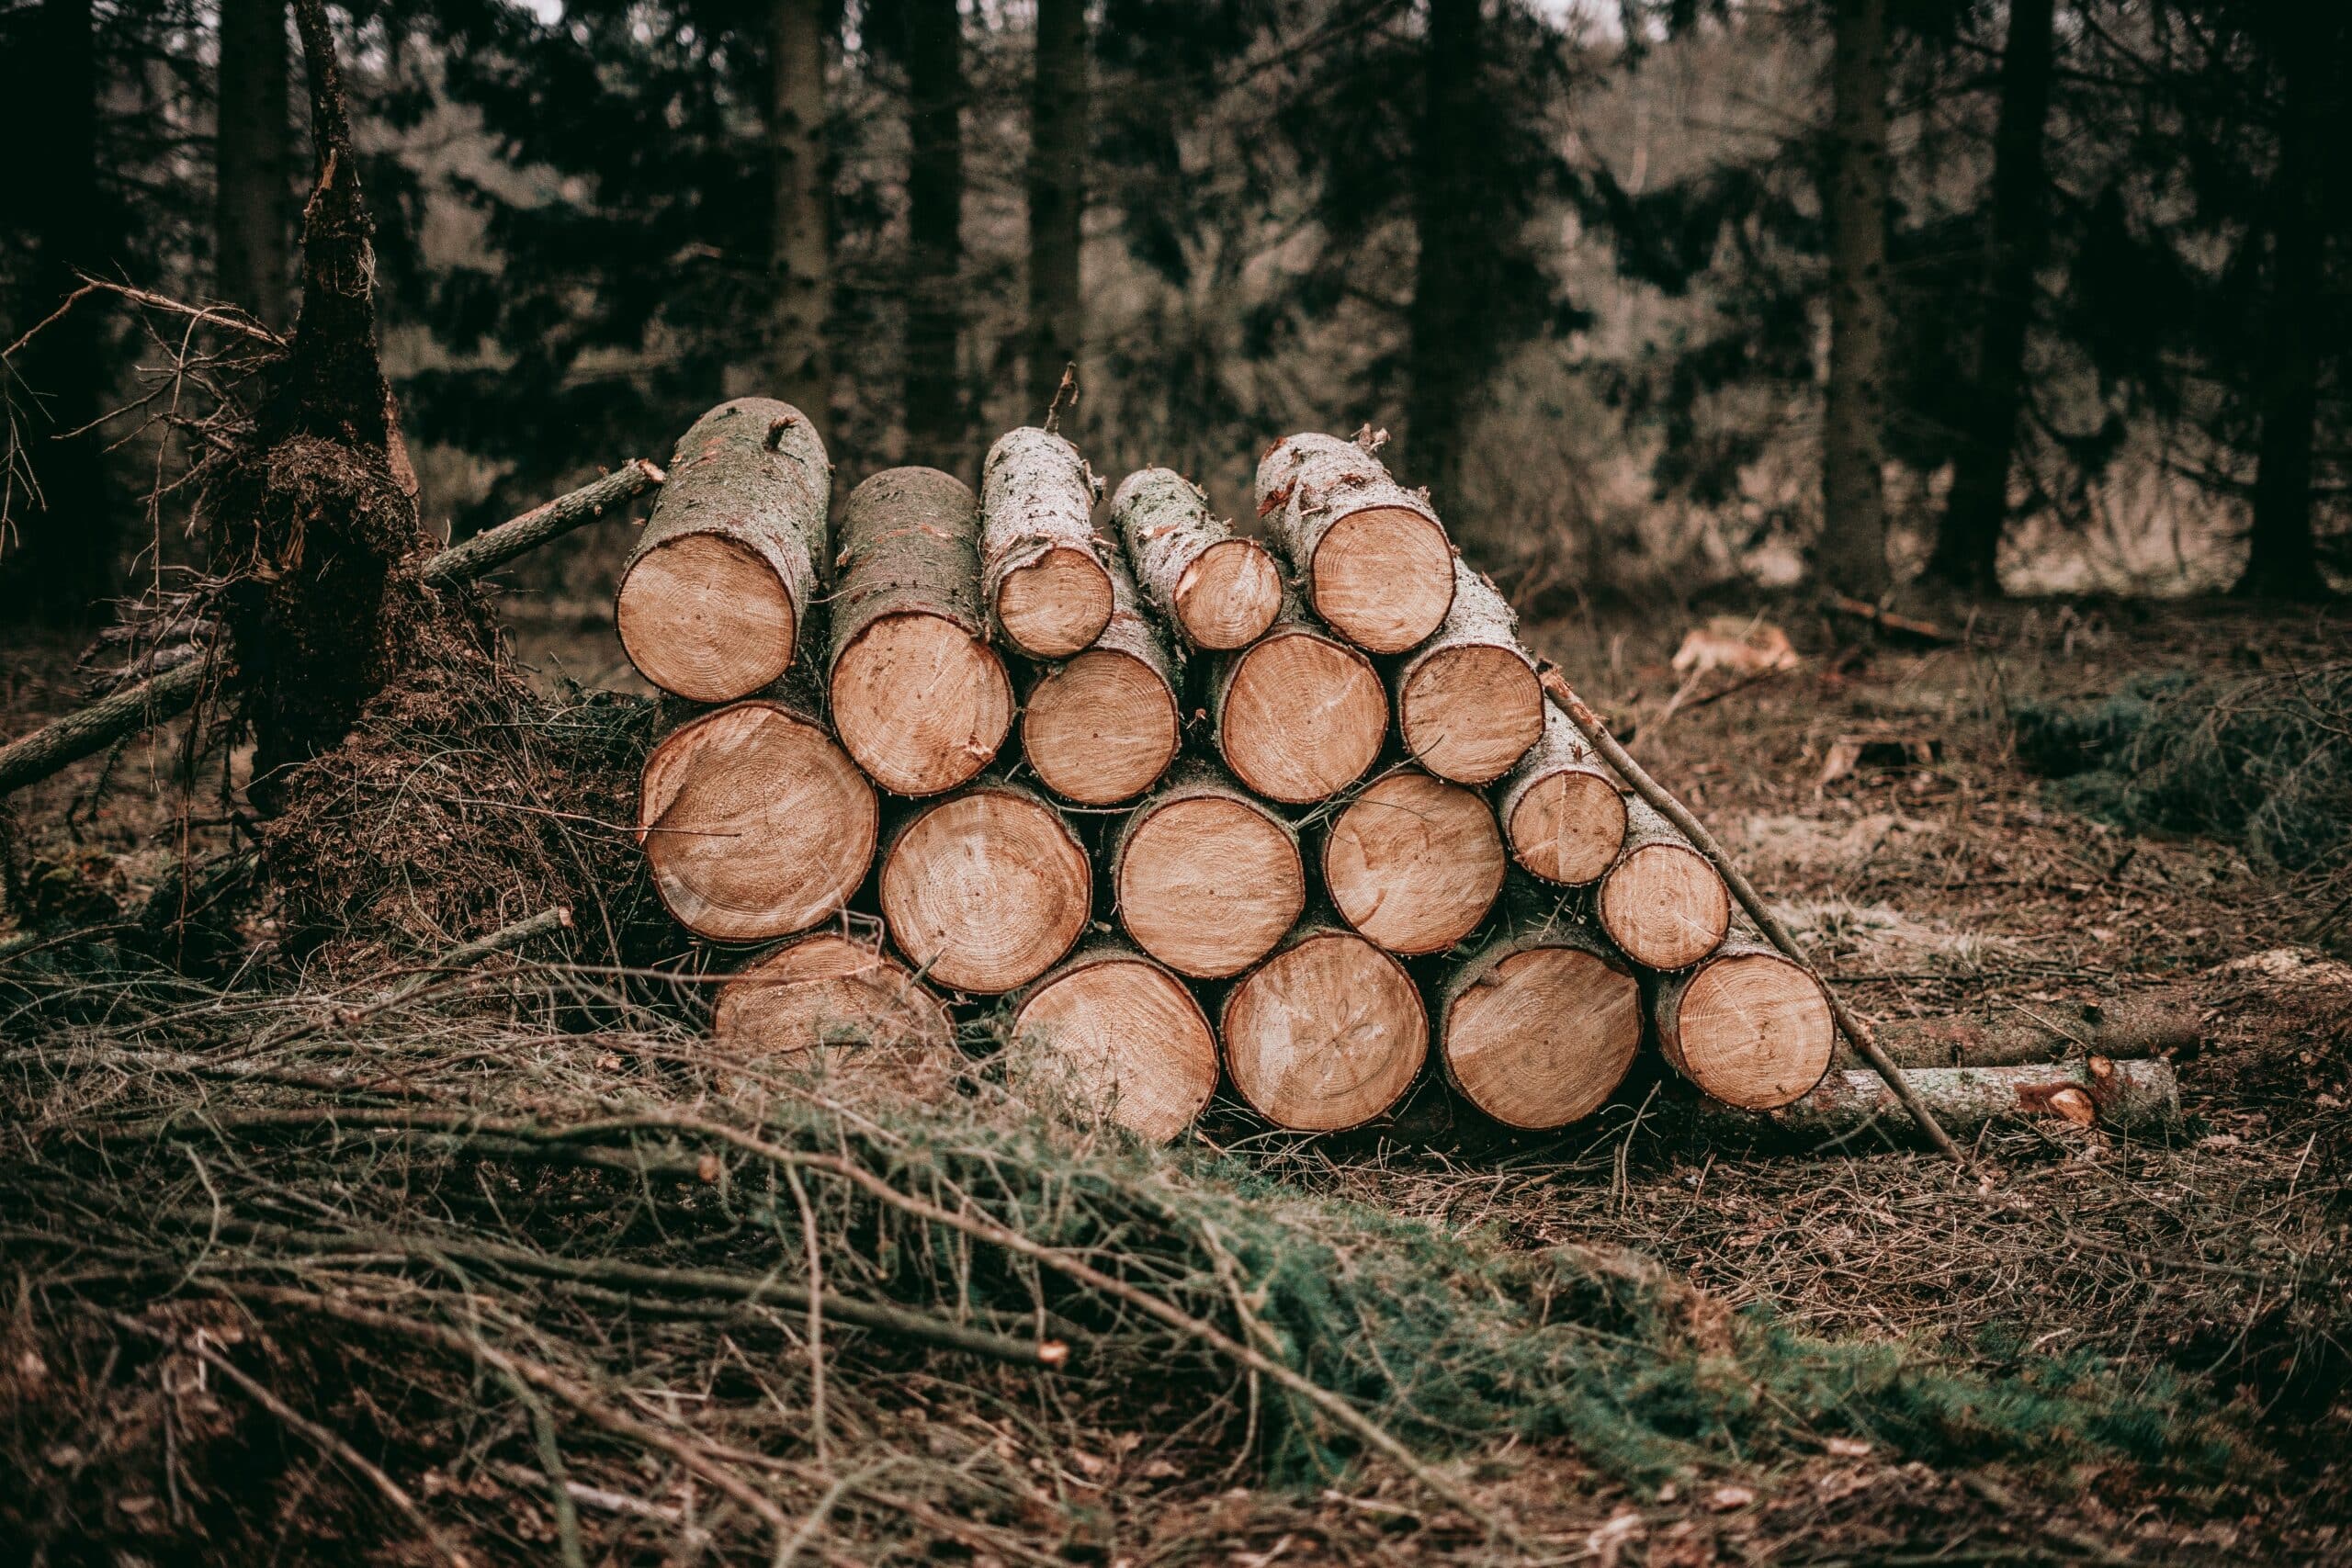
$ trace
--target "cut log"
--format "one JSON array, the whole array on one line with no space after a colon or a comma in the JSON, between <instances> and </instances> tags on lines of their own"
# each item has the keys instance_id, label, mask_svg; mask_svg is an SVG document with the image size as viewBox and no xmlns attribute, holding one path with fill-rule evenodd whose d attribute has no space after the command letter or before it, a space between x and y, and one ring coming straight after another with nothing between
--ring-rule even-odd
<instances>
[{"instance_id":1,"label":"cut log","mask_svg":"<svg viewBox=\"0 0 2352 1568\"><path fill-rule=\"evenodd\" d=\"M1254 792L1283 804L1307 804L1327 798L1362 776L1378 757L1387 728L1388 708L1385 687L1371 663L1361 652L1320 630L1295 592L1285 592L1283 611L1268 635L1242 651L1219 656L1208 677L1207 710L1220 757L1238 779Z\"/></svg>"},{"instance_id":2,"label":"cut log","mask_svg":"<svg viewBox=\"0 0 2352 1568\"><path fill-rule=\"evenodd\" d=\"M2161 1060L2120 1060L2096 1056L2064 1064L1914 1069L1905 1074L1910 1088L1948 1132L1965 1136L1990 1125L2047 1121L2126 1132L2156 1132L2177 1125L2180 1116L2178 1083L2172 1065ZM1806 1096L1761 1118L1728 1109L1706 1108L1701 1124L1712 1135L1729 1138L1771 1127L1809 1141L1844 1141L1861 1134L1902 1144L1912 1142L1917 1129L1884 1079L1873 1070L1832 1071Z\"/></svg>"},{"instance_id":3,"label":"cut log","mask_svg":"<svg viewBox=\"0 0 2352 1568\"><path fill-rule=\"evenodd\" d=\"M914 813L900 826L883 852L879 881L880 901L892 939L927 977L950 989L983 995L1010 992L1035 979L1069 952L1086 926L1091 912L1091 875L1086 852L1069 825L1044 797L1020 785L990 780Z\"/></svg>"},{"instance_id":4,"label":"cut log","mask_svg":"<svg viewBox=\"0 0 2352 1568\"><path fill-rule=\"evenodd\" d=\"M1250 1105L1274 1126L1299 1132L1335 1132L1355 1127L1386 1113L1408 1090L1427 1058L1428 1019L1419 990L1396 958L1325 917L1311 917L1295 929L1273 955L1234 984L1221 1010L1221 1030L1234 1086Z\"/></svg>"},{"instance_id":5,"label":"cut log","mask_svg":"<svg viewBox=\"0 0 2352 1568\"><path fill-rule=\"evenodd\" d=\"M1160 630L1143 609L1124 560L1114 557L1106 563L1114 595L1114 613L1093 645L1043 673L1030 690L1022 717L1023 753L1041 781L1056 793L1080 805L1103 806L1131 800L1154 784L1174 761L1181 747L1181 718L1172 664Z\"/></svg>"},{"instance_id":6,"label":"cut log","mask_svg":"<svg viewBox=\"0 0 2352 1568\"><path fill-rule=\"evenodd\" d=\"M2001 1002L1997 1015L1980 1018L1894 1020L1879 1027L1879 1043L1889 1057L1902 1067L1988 1066L2047 1063L2088 1054L2118 1059L2156 1056L2196 1048L2201 1041L2204 1010L2195 998L2174 991L2114 999L2085 1008ZM1841 1068L1865 1066L1842 1041L1834 1065Z\"/></svg>"},{"instance_id":7,"label":"cut log","mask_svg":"<svg viewBox=\"0 0 2352 1568\"><path fill-rule=\"evenodd\" d=\"M793 664L801 626L817 592L818 566L828 547L831 471L820 439L801 412L775 400L750 398L724 403L698 420L681 440L669 469L669 479L619 581L615 616L624 650L641 675L665 691L698 702L729 702L769 686Z\"/></svg>"},{"instance_id":8,"label":"cut log","mask_svg":"<svg viewBox=\"0 0 2352 1568\"><path fill-rule=\"evenodd\" d=\"M1261 459L1255 480L1259 514L1306 591L1313 610L1346 638L1376 653L1401 653L1430 637L1443 622L1454 592L1452 544L1425 495L1399 487L1373 452L1369 437L1352 441L1318 434L1301 434L1279 441Z\"/></svg>"},{"instance_id":9,"label":"cut log","mask_svg":"<svg viewBox=\"0 0 2352 1568\"><path fill-rule=\"evenodd\" d=\"M1634 1062L1644 1032L1640 987L1629 965L1598 927L1560 912L1554 898L1513 897L1510 922L1448 976L1436 993L1441 1065L1453 1088L1485 1114L1510 1127L1540 1132L1565 1126L1597 1111L1623 1081Z\"/></svg>"},{"instance_id":10,"label":"cut log","mask_svg":"<svg viewBox=\"0 0 2352 1568\"><path fill-rule=\"evenodd\" d=\"M1182 980L1159 964L1118 942L1092 942L1034 984L1018 1003L1013 1017L1014 1038L1037 1055L1030 1068L1055 1090L1149 1142L1167 1143L1183 1132L1207 1106L1219 1078L1219 1061L1215 1034L1204 1012Z\"/></svg>"},{"instance_id":11,"label":"cut log","mask_svg":"<svg viewBox=\"0 0 2352 1568\"><path fill-rule=\"evenodd\" d=\"M915 797L941 793L970 780L995 757L1014 716L1012 685L1001 660L988 643L978 589L978 506L967 486L934 468L901 468L877 473L857 487L843 508L831 614L831 703L837 731L850 754L887 791Z\"/></svg>"},{"instance_id":12,"label":"cut log","mask_svg":"<svg viewBox=\"0 0 2352 1568\"><path fill-rule=\"evenodd\" d=\"M1597 907L1601 924L1622 951L1636 964L1657 971L1679 970L1696 963L1721 944L1729 927L1730 900L1722 877L1701 853L1657 812L1641 800L1628 800L1624 848L1600 882Z\"/></svg>"},{"instance_id":13,"label":"cut log","mask_svg":"<svg viewBox=\"0 0 2352 1568\"><path fill-rule=\"evenodd\" d=\"M1492 809L1481 794L1405 765L1382 774L1354 795L1339 813L1324 837L1319 858L1324 883L1338 911L1358 932L1391 952L1413 956L1442 952L1463 940L1485 919L1502 888L1508 861Z\"/></svg>"},{"instance_id":14,"label":"cut log","mask_svg":"<svg viewBox=\"0 0 2352 1568\"><path fill-rule=\"evenodd\" d=\"M1092 645L1114 612L1114 591L1104 563L1108 552L1091 526L1091 513L1100 485L1075 447L1059 434L1028 426L1007 433L993 445L983 466L982 592L1007 640L1032 658L1063 660Z\"/></svg>"},{"instance_id":15,"label":"cut log","mask_svg":"<svg viewBox=\"0 0 2352 1568\"><path fill-rule=\"evenodd\" d=\"M909 970L876 943L830 931L808 935L741 971L722 987L716 1005L712 1034L718 1046L739 1055L801 1053L823 1047L855 1047L896 1051L946 1052L954 1043L954 1026L944 1006Z\"/></svg>"},{"instance_id":16,"label":"cut log","mask_svg":"<svg viewBox=\"0 0 2352 1568\"><path fill-rule=\"evenodd\" d=\"M1543 735L1546 705L1532 659L1517 642L1517 615L1492 583L1456 558L1453 599L1442 627L1404 659L1395 673L1399 734L1408 750L1436 776L1474 786L1491 784L1518 763Z\"/></svg>"},{"instance_id":17,"label":"cut log","mask_svg":"<svg viewBox=\"0 0 2352 1568\"><path fill-rule=\"evenodd\" d=\"M1578 886L1595 881L1613 863L1623 845L1628 816L1623 795L1569 719L1547 701L1542 739L1495 789L1495 806L1512 857L1527 872L1550 883Z\"/></svg>"},{"instance_id":18,"label":"cut log","mask_svg":"<svg viewBox=\"0 0 2352 1568\"><path fill-rule=\"evenodd\" d=\"M1685 973L1664 976L1656 982L1651 1012L1662 1055L1679 1073L1716 1101L1748 1111L1770 1110L1791 1102L1813 1089L1830 1066L1837 1032L1824 988L1810 974L1749 931L1733 934L1716 952Z\"/></svg>"},{"instance_id":19,"label":"cut log","mask_svg":"<svg viewBox=\"0 0 2352 1568\"><path fill-rule=\"evenodd\" d=\"M1265 633L1280 611L1283 592L1279 569L1262 543L1233 534L1229 521L1215 517L1198 488L1170 468L1152 468L1132 474L1114 493L1109 521L1123 541L1143 593L1192 647L1211 652L1243 649Z\"/></svg>"},{"instance_id":20,"label":"cut log","mask_svg":"<svg viewBox=\"0 0 2352 1568\"><path fill-rule=\"evenodd\" d=\"M712 941L759 942L808 929L837 913L865 877L876 846L879 812L874 790L819 718L811 675L804 668L762 695L701 715L670 732L650 750L641 774L637 834L659 897L684 927Z\"/></svg>"},{"instance_id":21,"label":"cut log","mask_svg":"<svg viewBox=\"0 0 2352 1568\"><path fill-rule=\"evenodd\" d=\"M1112 878L1118 916L1128 933L1149 955L1182 974L1198 978L1228 978L1264 958L1299 919L1306 899L1305 865L1295 829L1208 761L1196 760L1185 763L1128 818L1111 850Z\"/></svg>"}]
</instances>

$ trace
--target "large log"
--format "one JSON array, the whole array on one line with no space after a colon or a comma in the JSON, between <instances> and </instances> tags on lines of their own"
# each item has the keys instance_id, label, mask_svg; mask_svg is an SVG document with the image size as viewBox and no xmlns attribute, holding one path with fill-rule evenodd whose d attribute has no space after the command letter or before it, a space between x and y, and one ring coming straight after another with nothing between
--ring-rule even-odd
<instances>
[{"instance_id":1,"label":"large log","mask_svg":"<svg viewBox=\"0 0 2352 1568\"><path fill-rule=\"evenodd\" d=\"M1394 481L1364 436L1354 441L1312 433L1287 436L1265 453L1256 475L1258 513L1300 581L1316 613L1348 639L1376 653L1401 653L1430 637L1442 623L1454 592L1453 545L1424 494L1407 491Z\"/></svg>"},{"instance_id":2,"label":"large log","mask_svg":"<svg viewBox=\"0 0 2352 1568\"><path fill-rule=\"evenodd\" d=\"M1405 748L1436 776L1476 786L1490 784L1516 765L1543 735L1546 705L1532 659L1517 641L1517 615L1492 583L1456 558L1454 596L1442 626L1398 664L1395 678L1398 728Z\"/></svg>"},{"instance_id":3,"label":"large log","mask_svg":"<svg viewBox=\"0 0 2352 1568\"><path fill-rule=\"evenodd\" d=\"M1419 991L1396 958L1326 917L1309 916L1269 959L1236 982L1225 999L1219 1023L1235 1089L1266 1121L1279 1127L1302 1132L1337 1132L1358 1126L1387 1112L1409 1088L1428 1056L1429 1025Z\"/></svg>"},{"instance_id":4,"label":"large log","mask_svg":"<svg viewBox=\"0 0 2352 1568\"><path fill-rule=\"evenodd\" d=\"M1628 816L1623 795L1569 719L1547 701L1542 739L1494 789L1496 811L1513 858L1527 872L1550 883L1578 886L1595 881L1614 863L1623 845Z\"/></svg>"},{"instance_id":5,"label":"large log","mask_svg":"<svg viewBox=\"0 0 2352 1568\"><path fill-rule=\"evenodd\" d=\"M1216 1040L1206 1015L1183 982L1166 968L1119 942L1091 942L1031 986L1015 1006L1012 1027L1015 1042L1035 1054L1028 1070L1055 1091L1150 1142L1168 1143L1190 1125L1208 1104L1220 1077Z\"/></svg>"},{"instance_id":6,"label":"large log","mask_svg":"<svg viewBox=\"0 0 2352 1568\"><path fill-rule=\"evenodd\" d=\"M1510 1127L1539 1131L1563 1127L1596 1111L1625 1078L1644 1034L1640 987L1627 963L1598 928L1560 909L1555 902L1521 886L1510 897L1511 915L1498 932L1451 973L1437 989L1437 1026L1442 1070L1456 1091L1488 1116Z\"/></svg>"},{"instance_id":7,"label":"large log","mask_svg":"<svg viewBox=\"0 0 2352 1568\"><path fill-rule=\"evenodd\" d=\"M2175 991L2118 998L2084 1008L2001 1001L1998 1012L1987 1017L1894 1020L1879 1027L1879 1041L1887 1056L1902 1067L1988 1066L2047 1063L2084 1055L2099 1055L2117 1059L2156 1056L2196 1048L2201 1038L2204 1010L2196 998ZM1835 1066L1844 1068L1866 1066L1850 1047L1841 1043Z\"/></svg>"},{"instance_id":8,"label":"large log","mask_svg":"<svg viewBox=\"0 0 2352 1568\"><path fill-rule=\"evenodd\" d=\"M810 928L837 913L865 877L875 852L879 811L874 789L821 722L812 673L804 663L763 694L695 717L666 734L650 750L641 773L637 831L659 897L682 926L713 941L743 943L767 941Z\"/></svg>"},{"instance_id":9,"label":"large log","mask_svg":"<svg viewBox=\"0 0 2352 1568\"><path fill-rule=\"evenodd\" d=\"M1214 516L1201 490L1172 470L1152 467L1131 475L1113 495L1109 520L1124 544L1144 594L1191 646L1209 652L1243 649L1264 634L1280 611L1283 592L1279 569L1262 543L1233 533L1229 522Z\"/></svg>"},{"instance_id":10,"label":"large log","mask_svg":"<svg viewBox=\"0 0 2352 1568\"><path fill-rule=\"evenodd\" d=\"M1393 953L1414 956L1446 951L1472 932L1488 913L1504 884L1507 858L1492 809L1481 794L1405 764L1384 773L1354 795L1330 822L1317 857L1326 887L1338 912L1360 933Z\"/></svg>"},{"instance_id":11,"label":"large log","mask_svg":"<svg viewBox=\"0 0 2352 1568\"><path fill-rule=\"evenodd\" d=\"M989 780L915 811L901 823L883 852L879 878L880 902L892 939L927 977L950 989L983 995L1011 992L1035 979L1069 952L1088 924L1092 879L1086 852L1067 821L1040 794L1001 780Z\"/></svg>"},{"instance_id":12,"label":"large log","mask_svg":"<svg viewBox=\"0 0 2352 1568\"><path fill-rule=\"evenodd\" d=\"M1162 786L1137 807L1123 825L1109 852L1117 917L1142 950L1176 971L1196 978L1228 978L1262 959L1297 922L1307 897L1305 864L1296 830L1276 812L1241 788L1212 763L1198 758L1180 764Z\"/></svg>"},{"instance_id":13,"label":"large log","mask_svg":"<svg viewBox=\"0 0 2352 1568\"><path fill-rule=\"evenodd\" d=\"M729 702L770 685L793 664L801 628L817 593L818 567L828 548L831 470L820 439L801 411L773 399L743 398L721 405L699 419L680 441L662 495L621 575L615 616L624 650L643 677L662 689L696 702Z\"/></svg>"},{"instance_id":14,"label":"large log","mask_svg":"<svg viewBox=\"0 0 2352 1568\"><path fill-rule=\"evenodd\" d=\"M714 1012L713 1039L732 1055L793 1055L826 1047L857 1047L885 1051L946 1052L954 1043L954 1026L944 1006L901 963L883 951L879 943L830 931L807 935L741 971L721 987Z\"/></svg>"},{"instance_id":15,"label":"large log","mask_svg":"<svg viewBox=\"0 0 2352 1568\"><path fill-rule=\"evenodd\" d=\"M1387 728L1388 707L1385 687L1371 663L1360 651L1324 633L1295 592L1285 592L1283 613L1266 636L1244 650L1218 656L1208 675L1207 711L1219 754L1228 769L1250 790L1283 804L1299 805L1323 800L1361 777L1379 756Z\"/></svg>"},{"instance_id":16,"label":"large log","mask_svg":"<svg viewBox=\"0 0 2352 1568\"><path fill-rule=\"evenodd\" d=\"M1106 562L1116 607L1094 644L1044 672L1030 689L1021 720L1023 755L1041 781L1057 794L1081 805L1100 807L1131 800L1150 787L1174 761L1181 747L1181 716L1171 660L1160 629L1145 612L1124 560L1114 556Z\"/></svg>"},{"instance_id":17,"label":"large log","mask_svg":"<svg viewBox=\"0 0 2352 1568\"><path fill-rule=\"evenodd\" d=\"M2121 1060L2096 1056L2060 1064L1913 1069L1904 1075L1912 1091L1947 1132L1965 1136L1990 1125L2051 1121L2121 1132L2155 1132L2177 1125L2180 1116L2178 1081L2172 1065L2161 1060ZM1770 1127L1809 1141L1849 1141L1860 1135L1906 1143L1917 1127L1885 1079L1873 1070L1833 1071L1804 1097L1761 1118L1730 1109L1702 1108L1701 1126L1714 1138L1732 1139Z\"/></svg>"},{"instance_id":18,"label":"large log","mask_svg":"<svg viewBox=\"0 0 2352 1568\"><path fill-rule=\"evenodd\" d=\"M1108 551L1090 523L1100 484L1074 446L1060 435L1029 426L1001 435L988 454L982 475L982 593L1008 641L1025 654L1044 660L1065 659L1091 645L1114 613L1114 589L1104 566Z\"/></svg>"},{"instance_id":19,"label":"large log","mask_svg":"<svg viewBox=\"0 0 2352 1568\"><path fill-rule=\"evenodd\" d=\"M836 729L851 755L885 790L918 797L950 790L977 775L995 756L1013 721L1013 691L1003 664L988 641L978 589L978 503L963 483L933 468L901 468L875 474L854 491L842 511L838 571L831 604L831 705Z\"/></svg>"},{"instance_id":20,"label":"large log","mask_svg":"<svg viewBox=\"0 0 2352 1568\"><path fill-rule=\"evenodd\" d=\"M1826 994L1813 976L1748 930L1734 933L1715 952L1687 971L1655 980L1651 1012L1662 1056L1681 1075L1711 1098L1736 1108L1758 1111L1785 1105L1812 1090L1830 1066L1837 1033Z\"/></svg>"},{"instance_id":21,"label":"large log","mask_svg":"<svg viewBox=\"0 0 2352 1568\"><path fill-rule=\"evenodd\" d=\"M1623 851L1600 881L1597 905L1600 923L1623 953L1639 965L1660 971L1681 969L1698 962L1722 942L1730 924L1730 900L1724 882L1711 863L1669 823L1645 801L1630 800Z\"/></svg>"}]
</instances>

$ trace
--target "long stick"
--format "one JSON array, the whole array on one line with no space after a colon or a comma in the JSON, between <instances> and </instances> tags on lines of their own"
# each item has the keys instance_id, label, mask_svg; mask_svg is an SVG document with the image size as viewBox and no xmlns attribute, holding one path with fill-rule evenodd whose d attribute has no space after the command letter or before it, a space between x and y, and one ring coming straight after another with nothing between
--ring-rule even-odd
<instances>
[{"instance_id":1,"label":"long stick","mask_svg":"<svg viewBox=\"0 0 2352 1568\"><path fill-rule=\"evenodd\" d=\"M1968 1160L1880 1045L1867 1022L1853 1013L1708 829L1635 761L1555 667L1545 663L1541 670L1542 685L1594 748L1651 807L1668 818L1713 864L1738 902L1774 946L1804 970L1821 986L1837 1027L1886 1083L1932 1145L1964 1168Z\"/></svg>"}]
</instances>

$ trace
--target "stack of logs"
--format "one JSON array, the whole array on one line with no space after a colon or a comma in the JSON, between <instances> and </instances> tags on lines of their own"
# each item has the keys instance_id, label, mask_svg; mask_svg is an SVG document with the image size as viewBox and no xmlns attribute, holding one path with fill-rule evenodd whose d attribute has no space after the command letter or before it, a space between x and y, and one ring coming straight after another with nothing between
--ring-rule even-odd
<instances>
[{"instance_id":1,"label":"stack of logs","mask_svg":"<svg viewBox=\"0 0 2352 1568\"><path fill-rule=\"evenodd\" d=\"M1101 484L1068 439L1035 427L1006 434L987 456L978 496L945 472L904 467L870 477L832 514L830 468L817 431L789 405L750 398L718 407L689 430L617 592L617 630L635 668L686 707L646 762L638 831L659 895L681 924L711 942L762 951L720 992L714 1033L730 1051L788 1051L850 1043L915 1051L952 1050L958 1006L1006 998L1014 1039L1063 1068L1081 1099L1145 1138L1172 1138L1208 1105L1222 1076L1254 1111L1282 1129L1337 1132L1388 1113L1434 1057L1455 1092L1506 1126L1550 1130L1596 1111L1631 1069L1646 1031L1668 1064L1723 1105L1761 1111L1804 1097L1831 1066L1835 1029L1819 984L1739 922L1714 866L1612 776L1544 694L1502 595L1460 560L1427 497L1395 482L1368 436L1291 435L1264 455L1255 484L1265 543L1236 533L1178 473L1149 468L1120 484L1097 527Z\"/></svg>"}]
</instances>

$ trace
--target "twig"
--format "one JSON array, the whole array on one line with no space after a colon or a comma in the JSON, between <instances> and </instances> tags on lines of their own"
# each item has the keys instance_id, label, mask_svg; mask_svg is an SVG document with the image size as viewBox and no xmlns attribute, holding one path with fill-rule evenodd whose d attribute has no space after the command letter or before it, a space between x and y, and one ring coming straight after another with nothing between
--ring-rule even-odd
<instances>
[{"instance_id":1,"label":"twig","mask_svg":"<svg viewBox=\"0 0 2352 1568\"><path fill-rule=\"evenodd\" d=\"M1933 623L1903 615L1858 599L1834 594L1827 597L1826 605L1833 612L1863 621L1881 630L1932 646L1951 646L1959 639Z\"/></svg>"},{"instance_id":2,"label":"twig","mask_svg":"<svg viewBox=\"0 0 2352 1568\"><path fill-rule=\"evenodd\" d=\"M1072 361L1067 364L1045 416L1042 428L1048 433L1057 433L1059 415L1066 406L1074 407L1080 397L1077 377L1077 363Z\"/></svg>"},{"instance_id":3,"label":"twig","mask_svg":"<svg viewBox=\"0 0 2352 1568\"><path fill-rule=\"evenodd\" d=\"M392 987L359 1015L345 1015L347 1023L415 994L440 976L467 970L492 954L573 926L573 914L568 907L557 906L452 948Z\"/></svg>"}]
</instances>

